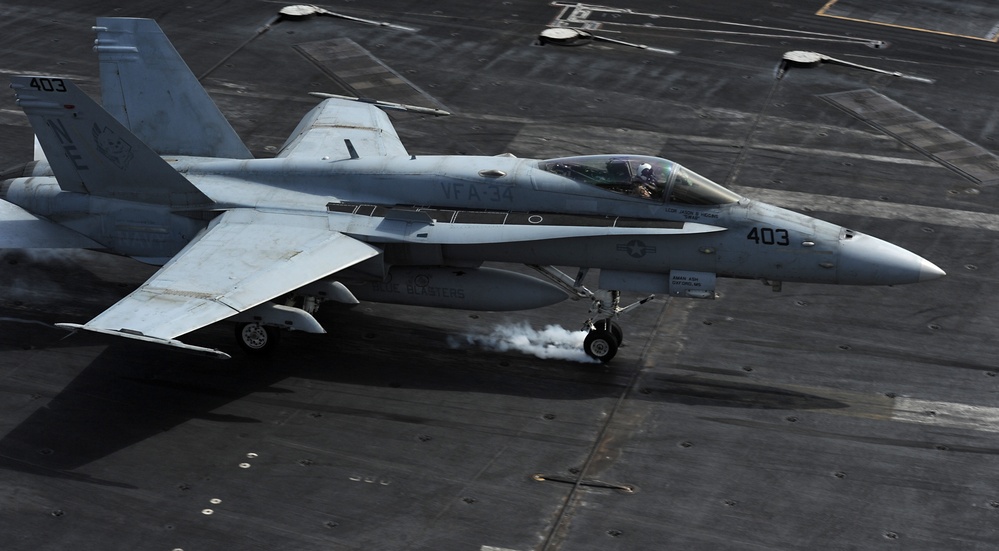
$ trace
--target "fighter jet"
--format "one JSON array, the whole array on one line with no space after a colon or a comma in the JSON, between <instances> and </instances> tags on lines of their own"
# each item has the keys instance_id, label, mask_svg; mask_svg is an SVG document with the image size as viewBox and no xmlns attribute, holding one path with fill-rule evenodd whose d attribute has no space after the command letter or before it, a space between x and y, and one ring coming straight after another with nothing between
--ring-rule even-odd
<instances>
[{"instance_id":1,"label":"fighter jet","mask_svg":"<svg viewBox=\"0 0 999 551\"><path fill-rule=\"evenodd\" d=\"M87 248L125 256L162 267L139 288L86 323L62 326L229 358L222 350L186 344L177 338L223 319L235 323L238 343L252 353L271 351L283 329L325 333L313 314L324 301L355 304L363 300L473 310L518 310L546 306L573 296L587 299L585 352L601 361L611 360L624 336L617 317L640 303L621 306L621 291L712 299L718 277L758 279L778 288L782 282L896 286L939 278L944 272L920 256L868 235L744 197L666 158L621 153L534 160L508 156L419 156L408 153L385 113L372 103L327 98L307 114L274 158L254 158L153 20L103 17L95 26L102 88L100 105L67 78L48 75L15 76L10 84L36 135L36 159L0 175L0 248ZM490 266L485 263L519 263L535 268L540 278ZM599 271L597 290L581 283L590 270Z\"/></svg>"}]
</instances>

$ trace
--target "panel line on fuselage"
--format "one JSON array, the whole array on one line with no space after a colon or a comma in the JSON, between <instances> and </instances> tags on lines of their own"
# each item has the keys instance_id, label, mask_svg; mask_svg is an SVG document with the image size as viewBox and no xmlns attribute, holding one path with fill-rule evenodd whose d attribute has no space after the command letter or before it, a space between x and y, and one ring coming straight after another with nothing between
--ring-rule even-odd
<instances>
[{"instance_id":1,"label":"panel line on fuselage","mask_svg":"<svg viewBox=\"0 0 999 551\"><path fill-rule=\"evenodd\" d=\"M656 219L593 215L484 210L468 211L442 208L404 207L388 207L376 205L343 202L327 204L327 211L332 212L372 217L386 217L393 210L406 210L425 213L437 223L507 225L597 227L644 227L662 229L682 229L685 222Z\"/></svg>"}]
</instances>

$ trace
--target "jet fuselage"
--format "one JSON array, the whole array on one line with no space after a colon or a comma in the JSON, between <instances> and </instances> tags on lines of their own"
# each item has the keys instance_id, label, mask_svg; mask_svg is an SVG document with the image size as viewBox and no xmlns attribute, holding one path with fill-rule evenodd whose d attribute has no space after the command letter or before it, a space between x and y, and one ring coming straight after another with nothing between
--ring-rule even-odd
<instances>
[{"instance_id":1,"label":"jet fuselage","mask_svg":"<svg viewBox=\"0 0 999 551\"><path fill-rule=\"evenodd\" d=\"M327 160L279 159L225 160L190 157L167 158L168 162L216 203L217 210L245 207L326 215L334 205L368 205L422 209L434 220L425 233L460 232L467 225L489 224L498 230L522 217L522 225L542 227L547 225L657 227L664 223L711 226L715 231L670 234L592 235L559 239L466 244L395 242L389 262L451 265L494 261L550 265L570 265L626 272L662 274L681 270L774 281L853 284L897 284L917 282L940 274L938 269L917 256L887 242L802 214L732 194L721 204L693 204L664 194L658 198L643 197L583 182L538 167L546 162L508 157L440 156L415 156ZM2 186L5 199L83 233L114 252L153 262L173 256L208 222L206 213L172 212L164 207L62 191L42 161L31 172L33 176L9 181ZM609 163L632 156L600 156ZM453 214L461 212L466 224Z\"/></svg>"}]
</instances>

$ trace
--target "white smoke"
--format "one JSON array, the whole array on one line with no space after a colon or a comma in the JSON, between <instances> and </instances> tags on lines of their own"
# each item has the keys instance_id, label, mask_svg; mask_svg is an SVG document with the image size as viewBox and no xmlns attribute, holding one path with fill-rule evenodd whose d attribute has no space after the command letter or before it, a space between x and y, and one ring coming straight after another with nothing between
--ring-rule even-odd
<instances>
[{"instance_id":1,"label":"white smoke","mask_svg":"<svg viewBox=\"0 0 999 551\"><path fill-rule=\"evenodd\" d=\"M587 331L571 331L556 325L548 325L542 330L535 330L526 322L493 326L491 333L469 333L459 336L448 336L448 343L451 348L461 348L465 346L476 346L486 350L498 352L517 351L540 358L566 360L584 363L599 363L584 352L583 344Z\"/></svg>"}]
</instances>

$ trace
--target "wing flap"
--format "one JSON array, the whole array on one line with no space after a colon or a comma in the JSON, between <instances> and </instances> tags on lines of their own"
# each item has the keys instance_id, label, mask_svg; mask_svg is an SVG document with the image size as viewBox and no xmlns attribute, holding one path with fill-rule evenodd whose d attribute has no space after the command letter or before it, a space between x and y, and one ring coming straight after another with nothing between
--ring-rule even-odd
<instances>
[{"instance_id":1,"label":"wing flap","mask_svg":"<svg viewBox=\"0 0 999 551\"><path fill-rule=\"evenodd\" d=\"M174 339L162 339L138 334L134 334L127 332L115 331L84 325L68 323L56 323L57 326L70 330L84 330L97 333L129 338L134 340L168 346L180 349L197 354L206 355L220 359L231 359L230 355L216 349L190 345Z\"/></svg>"},{"instance_id":2,"label":"wing flap","mask_svg":"<svg viewBox=\"0 0 999 551\"><path fill-rule=\"evenodd\" d=\"M214 220L210 226L138 289L80 328L87 330L166 341L244 311L380 253L378 249L330 229L325 217L261 212L249 209L226 211Z\"/></svg>"},{"instance_id":3,"label":"wing flap","mask_svg":"<svg viewBox=\"0 0 999 551\"><path fill-rule=\"evenodd\" d=\"M307 157L317 159L342 160L358 157L381 156L409 156L387 115L379 109L367 104L338 99L326 99L305 116L279 152L277 157Z\"/></svg>"}]
</instances>

